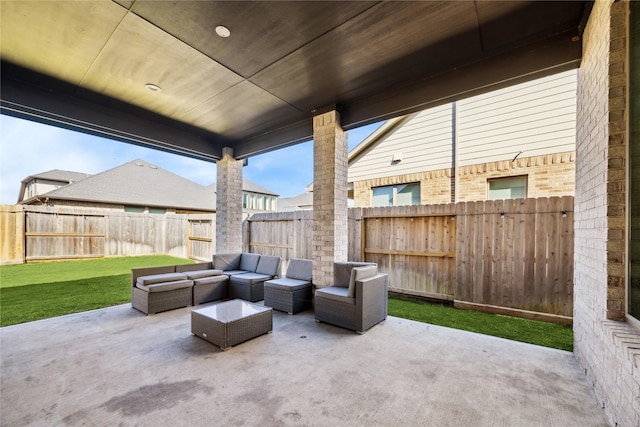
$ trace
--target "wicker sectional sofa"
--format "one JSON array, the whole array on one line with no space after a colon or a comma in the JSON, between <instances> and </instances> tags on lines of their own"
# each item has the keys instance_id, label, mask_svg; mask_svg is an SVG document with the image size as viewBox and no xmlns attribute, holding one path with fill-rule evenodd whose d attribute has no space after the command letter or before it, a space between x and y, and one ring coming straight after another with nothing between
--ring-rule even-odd
<instances>
[{"instance_id":1,"label":"wicker sectional sofa","mask_svg":"<svg viewBox=\"0 0 640 427\"><path fill-rule=\"evenodd\" d=\"M276 278L280 276L281 263L281 258L277 256L270 256L244 252L242 253L235 253L217 254L213 256L213 262L214 268L222 270L224 274L229 276L229 294L230 298L238 298L253 302L259 301L264 299L264 282L268 280Z\"/></svg>"},{"instance_id":2,"label":"wicker sectional sofa","mask_svg":"<svg viewBox=\"0 0 640 427\"><path fill-rule=\"evenodd\" d=\"M226 299L228 295L228 276L224 275L221 270L213 269L212 261L203 263L142 268L132 268L132 307L146 314L154 314L160 312L198 304L219 299Z\"/></svg>"},{"instance_id":3,"label":"wicker sectional sofa","mask_svg":"<svg viewBox=\"0 0 640 427\"><path fill-rule=\"evenodd\" d=\"M212 262L154 267L132 269L131 281L132 287L132 307L146 314L154 314L160 312L208 302L233 298L239 298L254 302L264 299L264 281L278 277L281 261L279 257L248 253L214 254Z\"/></svg>"}]
</instances>

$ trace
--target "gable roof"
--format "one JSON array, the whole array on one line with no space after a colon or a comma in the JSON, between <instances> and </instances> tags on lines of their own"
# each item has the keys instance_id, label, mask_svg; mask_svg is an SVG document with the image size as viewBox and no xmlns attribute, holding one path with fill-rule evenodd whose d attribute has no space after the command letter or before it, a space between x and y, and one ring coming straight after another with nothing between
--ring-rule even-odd
<instances>
[{"instance_id":1,"label":"gable roof","mask_svg":"<svg viewBox=\"0 0 640 427\"><path fill-rule=\"evenodd\" d=\"M301 210L299 209L311 209L313 205L313 192L306 192L299 195L293 197L285 198L280 198L278 201L278 212Z\"/></svg>"},{"instance_id":2,"label":"gable roof","mask_svg":"<svg viewBox=\"0 0 640 427\"><path fill-rule=\"evenodd\" d=\"M119 204L155 207L163 207L198 210L215 211L216 201L215 191L142 160L137 159L74 183L40 195L39 197L100 203Z\"/></svg>"},{"instance_id":3,"label":"gable roof","mask_svg":"<svg viewBox=\"0 0 640 427\"><path fill-rule=\"evenodd\" d=\"M18 195L17 203L21 203L24 199L26 187L28 183L34 180L40 179L44 180L62 182L60 183L68 184L79 181L92 175L84 173L55 169L52 170L28 176L21 181L21 186Z\"/></svg>"},{"instance_id":4,"label":"gable roof","mask_svg":"<svg viewBox=\"0 0 640 427\"><path fill-rule=\"evenodd\" d=\"M263 187L258 184L244 178L243 179L243 190L247 192L257 193L262 194L268 195L279 196L278 194L271 191Z\"/></svg>"},{"instance_id":5,"label":"gable roof","mask_svg":"<svg viewBox=\"0 0 640 427\"><path fill-rule=\"evenodd\" d=\"M70 183L63 187L38 195L37 198L42 198L140 206L173 208L214 212L216 208L216 183L204 186L140 159L137 159L95 175L68 171L52 170L27 177L22 182L21 194L26 183L33 178L56 180ZM247 179L243 179L243 191L277 196L279 195ZM20 202L26 204L36 197Z\"/></svg>"},{"instance_id":6,"label":"gable roof","mask_svg":"<svg viewBox=\"0 0 640 427\"><path fill-rule=\"evenodd\" d=\"M34 179L44 179L54 181L66 182L67 183L76 182L91 176L91 174L55 169L48 171L29 176L22 180L22 183L26 183Z\"/></svg>"}]
</instances>

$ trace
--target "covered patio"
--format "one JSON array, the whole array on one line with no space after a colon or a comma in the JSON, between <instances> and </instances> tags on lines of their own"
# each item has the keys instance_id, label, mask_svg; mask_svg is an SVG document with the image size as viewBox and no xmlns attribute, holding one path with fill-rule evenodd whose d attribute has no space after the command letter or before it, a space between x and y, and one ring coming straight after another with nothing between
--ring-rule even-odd
<instances>
[{"instance_id":1,"label":"covered patio","mask_svg":"<svg viewBox=\"0 0 640 427\"><path fill-rule=\"evenodd\" d=\"M392 317L362 335L314 321L312 310L292 316L274 311L273 332L235 346L226 352L190 333L190 307L148 317L125 305L3 328L0 336L2 351L2 424L14 426L33 425L136 425L140 426L287 425L344 426L348 425L413 426L608 426L581 368L571 353Z\"/></svg>"},{"instance_id":2,"label":"covered patio","mask_svg":"<svg viewBox=\"0 0 640 427\"><path fill-rule=\"evenodd\" d=\"M610 425L640 425L640 341L637 292L640 284L630 272L638 249L626 239L637 226L629 168L639 160L629 154L638 137L637 111L628 100L637 93L638 3L627 0L568 1L262 2L155 2L140 0L82 2L1 1L1 113L217 162L216 252L241 250L242 164L252 156L314 138L313 281L319 287L330 285L333 262L345 260L347 252L347 143L346 130L579 66L577 93L574 310L575 355L392 319L361 337L312 323L310 316L276 317L274 332L223 354L189 335L186 310L145 318L122 307L2 329L2 422L8 424L109 424L265 424L603 425L602 407Z\"/></svg>"}]
</instances>

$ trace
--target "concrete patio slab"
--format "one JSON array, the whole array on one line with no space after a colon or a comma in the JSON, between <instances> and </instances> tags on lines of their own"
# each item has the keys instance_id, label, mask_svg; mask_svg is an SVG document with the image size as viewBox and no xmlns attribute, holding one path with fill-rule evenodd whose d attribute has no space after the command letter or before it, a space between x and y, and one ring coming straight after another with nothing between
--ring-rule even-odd
<instances>
[{"instance_id":1,"label":"concrete patio slab","mask_svg":"<svg viewBox=\"0 0 640 427\"><path fill-rule=\"evenodd\" d=\"M51 426L55 425L126 426L287 426L291 425L328 426L608 426L583 373L571 353L390 317L363 335L315 322L312 310L292 316L274 311L273 333L253 339L223 352L216 346L190 334L190 307L147 317L126 305L1 328L1 425L6 426Z\"/></svg>"}]
</instances>

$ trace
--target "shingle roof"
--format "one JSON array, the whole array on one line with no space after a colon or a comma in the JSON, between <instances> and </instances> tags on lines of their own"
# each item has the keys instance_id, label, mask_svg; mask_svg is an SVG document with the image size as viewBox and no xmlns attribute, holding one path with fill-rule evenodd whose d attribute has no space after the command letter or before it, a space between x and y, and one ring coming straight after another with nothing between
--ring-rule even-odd
<instances>
[{"instance_id":1,"label":"shingle roof","mask_svg":"<svg viewBox=\"0 0 640 427\"><path fill-rule=\"evenodd\" d=\"M313 205L313 193L309 192L306 192L299 195L293 197L287 198L282 198L278 199L278 211L283 212L287 211L291 211L303 209L311 209Z\"/></svg>"},{"instance_id":2,"label":"shingle roof","mask_svg":"<svg viewBox=\"0 0 640 427\"><path fill-rule=\"evenodd\" d=\"M279 196L278 194L271 191L253 182L246 179L243 179L243 190L248 192L264 194L268 195Z\"/></svg>"},{"instance_id":3,"label":"shingle roof","mask_svg":"<svg viewBox=\"0 0 640 427\"><path fill-rule=\"evenodd\" d=\"M46 193L39 196L59 199L156 207L163 207L196 210L215 211L216 204L215 191L172 173L142 160L138 159L89 177L77 182Z\"/></svg>"},{"instance_id":4,"label":"shingle roof","mask_svg":"<svg viewBox=\"0 0 640 427\"><path fill-rule=\"evenodd\" d=\"M55 169L26 177L22 182L25 183L33 179L44 179L56 181L67 182L67 183L76 182L91 176L92 175L84 173Z\"/></svg>"},{"instance_id":5,"label":"shingle roof","mask_svg":"<svg viewBox=\"0 0 640 427\"><path fill-rule=\"evenodd\" d=\"M155 207L177 208L187 210L216 211L216 184L203 186L145 161L138 159L95 175L67 171L53 170L37 174L23 180L23 184L33 178L49 179L70 182L70 184L52 191L39 195L40 198L60 199L90 202ZM243 179L243 191L277 196L277 194L247 179Z\"/></svg>"}]
</instances>

